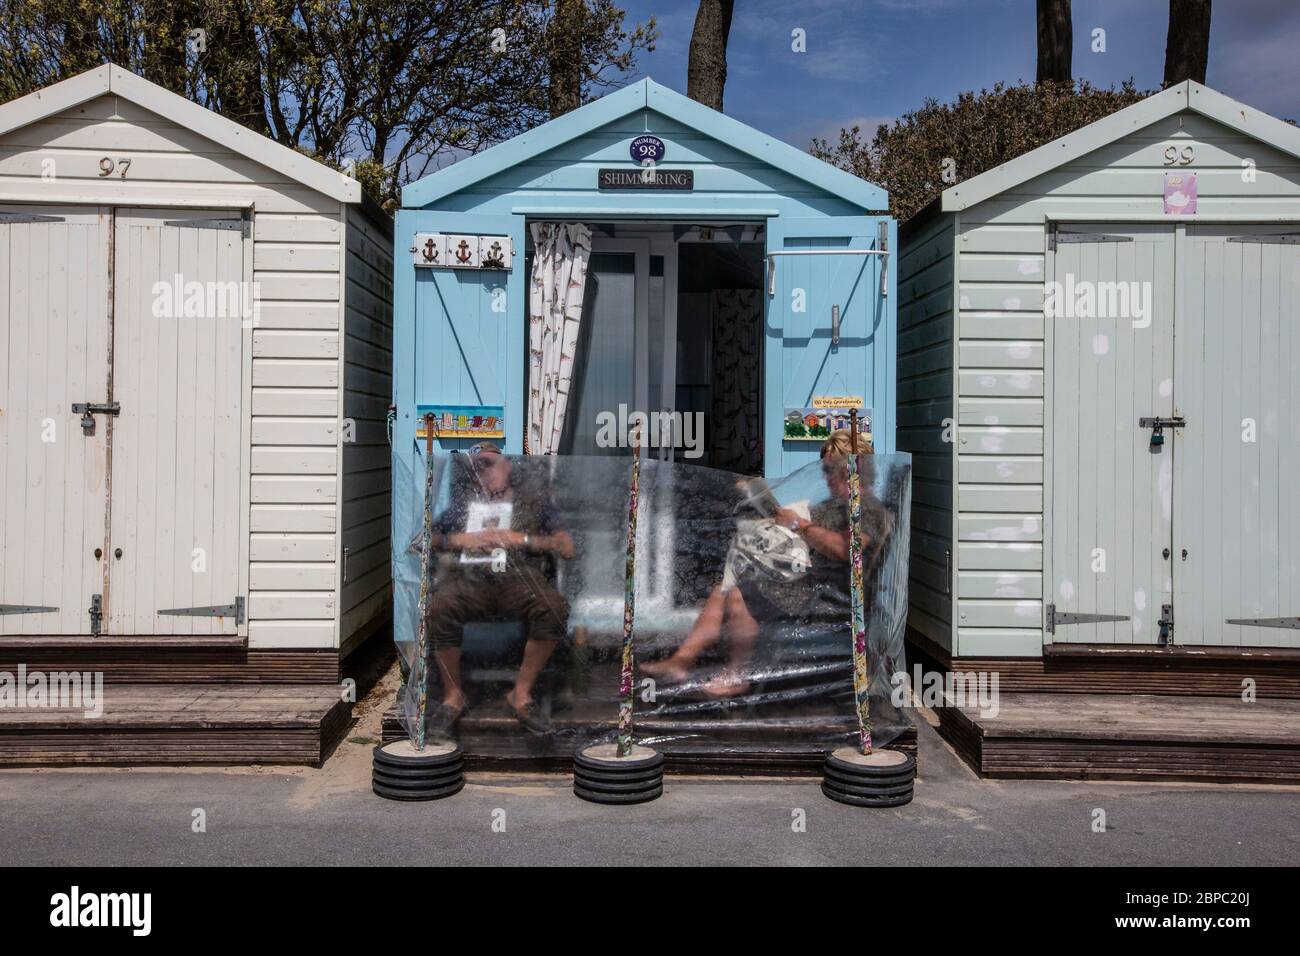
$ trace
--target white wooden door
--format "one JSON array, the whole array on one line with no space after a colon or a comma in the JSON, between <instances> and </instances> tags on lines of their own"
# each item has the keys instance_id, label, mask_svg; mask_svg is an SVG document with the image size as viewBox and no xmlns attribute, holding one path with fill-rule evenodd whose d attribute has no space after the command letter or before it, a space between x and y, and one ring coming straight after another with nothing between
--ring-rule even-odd
<instances>
[{"instance_id":1,"label":"white wooden door","mask_svg":"<svg viewBox=\"0 0 1300 956\"><path fill-rule=\"evenodd\" d=\"M1295 226L1189 225L1179 248L1179 303L1176 334L1175 394L1177 413L1188 419L1175 444L1175 640L1176 644L1287 647L1300 647L1300 287L1300 235Z\"/></svg>"},{"instance_id":2,"label":"white wooden door","mask_svg":"<svg viewBox=\"0 0 1300 956\"><path fill-rule=\"evenodd\" d=\"M244 280L244 221L237 211L120 209L116 215L113 359L113 395L122 408L112 434L106 634L234 634L237 617L200 610L234 605L238 594L239 566L242 325L251 294Z\"/></svg>"},{"instance_id":3,"label":"white wooden door","mask_svg":"<svg viewBox=\"0 0 1300 956\"><path fill-rule=\"evenodd\" d=\"M1175 234L1172 225L1071 224L1059 227L1048 265L1055 302L1049 322L1051 399L1049 515L1051 593L1047 596L1047 642L1153 644L1159 641L1162 606L1172 601L1171 565L1165 553L1172 545L1173 434L1167 431L1163 446L1151 448L1151 430L1139 427L1139 418L1173 416L1173 363Z\"/></svg>"},{"instance_id":4,"label":"white wooden door","mask_svg":"<svg viewBox=\"0 0 1300 956\"><path fill-rule=\"evenodd\" d=\"M91 595L101 592L104 572L107 430L105 417L95 416L94 432L84 432L72 404L106 402L108 395L108 288L109 214L104 209L65 207L4 206L0 208L0 605L11 611L20 607L50 608L39 612L0 614L0 635L81 635L89 633Z\"/></svg>"}]
</instances>

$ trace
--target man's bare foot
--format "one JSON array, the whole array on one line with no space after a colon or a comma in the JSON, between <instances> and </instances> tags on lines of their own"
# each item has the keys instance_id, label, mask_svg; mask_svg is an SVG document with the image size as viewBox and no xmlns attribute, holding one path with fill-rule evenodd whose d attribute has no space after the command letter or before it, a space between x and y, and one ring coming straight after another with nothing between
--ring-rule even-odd
<instances>
[{"instance_id":1,"label":"man's bare foot","mask_svg":"<svg viewBox=\"0 0 1300 956\"><path fill-rule=\"evenodd\" d=\"M690 668L677 658L670 657L661 661L639 664L639 670L644 674L669 683L683 683L690 677Z\"/></svg>"},{"instance_id":2,"label":"man's bare foot","mask_svg":"<svg viewBox=\"0 0 1300 956\"><path fill-rule=\"evenodd\" d=\"M704 684L702 689L708 696L716 698L728 698L745 694L750 688L750 682L739 673L733 670L726 670Z\"/></svg>"},{"instance_id":3,"label":"man's bare foot","mask_svg":"<svg viewBox=\"0 0 1300 956\"><path fill-rule=\"evenodd\" d=\"M465 710L466 700L463 693L458 690L444 694L442 702L442 706L453 712Z\"/></svg>"}]
</instances>

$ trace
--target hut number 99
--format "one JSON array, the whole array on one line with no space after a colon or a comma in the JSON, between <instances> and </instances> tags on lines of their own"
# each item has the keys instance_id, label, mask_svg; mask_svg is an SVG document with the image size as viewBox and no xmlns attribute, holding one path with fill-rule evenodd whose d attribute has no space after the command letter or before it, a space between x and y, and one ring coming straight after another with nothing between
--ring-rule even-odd
<instances>
[{"instance_id":1,"label":"hut number 99","mask_svg":"<svg viewBox=\"0 0 1300 956\"><path fill-rule=\"evenodd\" d=\"M120 178L125 178L128 170L131 164L131 159L127 158L122 158L116 159L106 156L99 160L100 177L102 178L110 176L116 171L120 169Z\"/></svg>"},{"instance_id":2,"label":"hut number 99","mask_svg":"<svg viewBox=\"0 0 1300 956\"><path fill-rule=\"evenodd\" d=\"M1180 149L1174 145L1166 146L1163 152L1164 162L1165 166L1179 165L1186 166L1194 162L1194 150L1192 146L1184 146Z\"/></svg>"}]
</instances>

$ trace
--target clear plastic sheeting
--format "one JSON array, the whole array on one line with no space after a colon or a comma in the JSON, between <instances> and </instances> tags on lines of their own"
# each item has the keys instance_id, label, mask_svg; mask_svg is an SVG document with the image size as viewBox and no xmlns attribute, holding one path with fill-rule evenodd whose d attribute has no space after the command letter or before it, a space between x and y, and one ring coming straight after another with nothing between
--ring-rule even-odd
<instances>
[{"instance_id":1,"label":"clear plastic sheeting","mask_svg":"<svg viewBox=\"0 0 1300 956\"><path fill-rule=\"evenodd\" d=\"M405 678L398 706L407 733L416 740L423 692L426 740L454 737L468 753L492 757L568 758L578 746L614 739L618 719L620 663L624 626L631 458L507 456L477 445L468 452L435 453L427 472L423 453L395 466L394 525L395 633ZM635 622L635 739L673 755L805 754L858 743L850 600L848 461L827 458L772 482L685 464L643 458L639 478L634 572ZM911 724L908 715L892 703L891 675L904 671L910 457L863 454L861 529L871 732L875 746L885 746ZM421 574L426 537L431 575L421 611ZM426 482L433 502L428 532L423 520Z\"/></svg>"}]
</instances>

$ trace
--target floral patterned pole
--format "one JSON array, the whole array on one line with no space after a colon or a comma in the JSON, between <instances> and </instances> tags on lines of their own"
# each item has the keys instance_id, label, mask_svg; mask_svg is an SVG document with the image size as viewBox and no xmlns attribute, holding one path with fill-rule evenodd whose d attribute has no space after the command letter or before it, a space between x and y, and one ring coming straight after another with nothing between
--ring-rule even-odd
<instances>
[{"instance_id":1,"label":"floral patterned pole","mask_svg":"<svg viewBox=\"0 0 1300 956\"><path fill-rule=\"evenodd\" d=\"M872 752L869 706L869 673L864 605L863 559L861 535L862 503L858 456L858 426L856 410L851 410L851 453L849 457L848 477L850 498L851 623L853 634L854 691L861 749L864 756Z\"/></svg>"},{"instance_id":2,"label":"floral patterned pole","mask_svg":"<svg viewBox=\"0 0 1300 956\"><path fill-rule=\"evenodd\" d=\"M633 443L634 460L632 464L628 512L628 530L625 566L625 602L620 689L619 722L617 744L617 757L630 756L632 744L632 733L634 670L633 634L634 628L635 549L639 487L640 439L640 426L638 422Z\"/></svg>"},{"instance_id":3,"label":"floral patterned pole","mask_svg":"<svg viewBox=\"0 0 1300 956\"><path fill-rule=\"evenodd\" d=\"M426 445L425 466L425 486L422 519L421 548L421 570L418 602L417 655L411 677L416 683L418 706L415 746L417 751L423 751L425 744L427 700L427 614L431 588L433 561L432 551L433 499L433 449L434 417L432 413L425 416Z\"/></svg>"}]
</instances>

